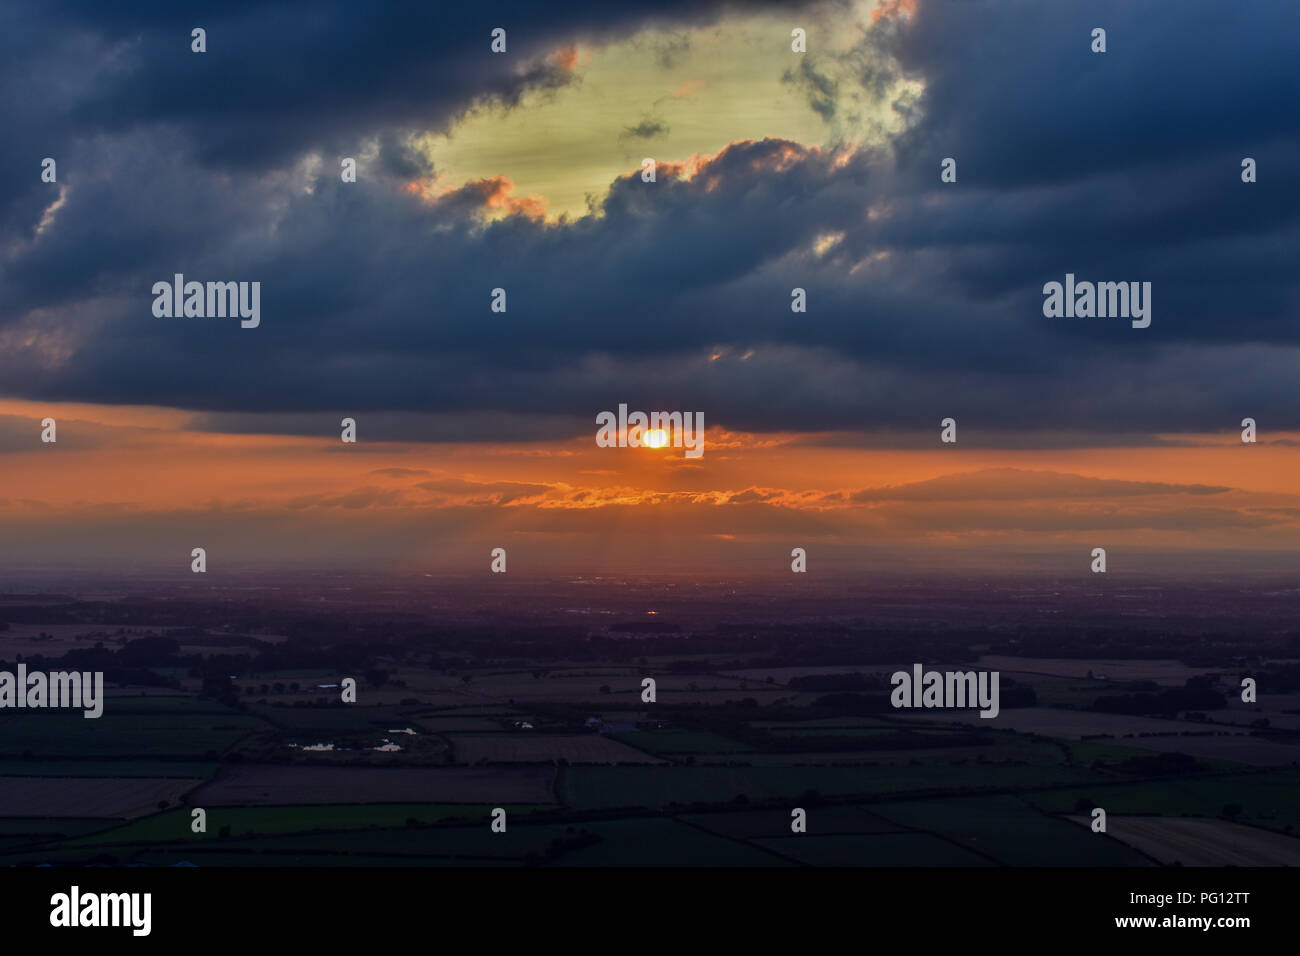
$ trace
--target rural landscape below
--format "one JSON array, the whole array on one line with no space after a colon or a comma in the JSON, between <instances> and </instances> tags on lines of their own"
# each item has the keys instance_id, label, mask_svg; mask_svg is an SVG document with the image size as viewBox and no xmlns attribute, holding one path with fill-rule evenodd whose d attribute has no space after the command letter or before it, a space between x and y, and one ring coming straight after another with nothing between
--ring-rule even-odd
<instances>
[{"instance_id":1,"label":"rural landscape below","mask_svg":"<svg viewBox=\"0 0 1300 956\"><path fill-rule=\"evenodd\" d=\"M695 576L362 575L307 571L274 575L112 577L23 572L0 599L0 669L104 671L107 683L102 718L57 711L8 711L0 725L0 863L243 866L561 865L1010 866L1297 865L1300 861L1300 643L1293 626L1300 596L1294 582L1262 576L1186 575L1180 580L1095 575L879 574L856 581L776 574L733 579ZM975 710L899 710L889 703L889 675L917 663L943 670L987 669L1001 673L1000 714L988 721ZM1258 681L1259 703L1241 703L1241 676ZM1089 829L1093 807L1108 812L1106 833ZM807 832L790 831L794 807L806 811ZM356 703L342 703L339 684L356 680ZM192 831L193 809L206 811L206 833ZM657 684L655 703L642 701L645 677ZM504 833L490 828L493 811L505 810Z\"/></svg>"}]
</instances>

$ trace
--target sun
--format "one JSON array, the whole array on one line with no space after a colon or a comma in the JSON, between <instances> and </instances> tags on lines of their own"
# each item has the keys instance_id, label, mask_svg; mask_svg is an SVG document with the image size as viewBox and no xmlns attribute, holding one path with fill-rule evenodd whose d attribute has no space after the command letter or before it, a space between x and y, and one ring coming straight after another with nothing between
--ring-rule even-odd
<instances>
[{"instance_id":1,"label":"sun","mask_svg":"<svg viewBox=\"0 0 1300 956\"><path fill-rule=\"evenodd\" d=\"M647 447L656 448L662 448L667 446L668 442L668 437L666 429L652 429L645 432L643 440L643 444Z\"/></svg>"}]
</instances>

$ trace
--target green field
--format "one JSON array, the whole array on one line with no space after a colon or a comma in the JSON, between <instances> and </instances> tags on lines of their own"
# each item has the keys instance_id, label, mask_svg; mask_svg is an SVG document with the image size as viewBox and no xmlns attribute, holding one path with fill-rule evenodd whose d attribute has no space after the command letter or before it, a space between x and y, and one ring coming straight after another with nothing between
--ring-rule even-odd
<instances>
[{"instance_id":1,"label":"green field","mask_svg":"<svg viewBox=\"0 0 1300 956\"><path fill-rule=\"evenodd\" d=\"M200 757L210 752L220 753L255 731L267 729L265 724L250 716L232 713L158 715L131 714L116 715L107 710L100 719L85 719L79 714L21 712L7 715L0 723L0 756L20 756L26 752L38 754L43 758L77 756L112 757L152 757L168 755Z\"/></svg>"},{"instance_id":2,"label":"green field","mask_svg":"<svg viewBox=\"0 0 1300 956\"><path fill-rule=\"evenodd\" d=\"M402 856L358 855L348 854L327 855L289 852L277 853L238 852L207 847L198 847L183 851L171 849L145 849L119 861L156 866L173 866L182 862L201 867L237 867L260 866L283 867L400 867L463 866L465 862L452 858L439 859ZM473 860L475 867L517 865L517 861L503 860Z\"/></svg>"},{"instance_id":3,"label":"green field","mask_svg":"<svg viewBox=\"0 0 1300 956\"><path fill-rule=\"evenodd\" d=\"M1031 680L1039 706L1084 710L1088 710L1099 697L1109 694L1122 693L1102 682L1072 679L1052 678L1035 675Z\"/></svg>"},{"instance_id":4,"label":"green field","mask_svg":"<svg viewBox=\"0 0 1300 956\"><path fill-rule=\"evenodd\" d=\"M190 696L138 695L106 697L104 705L104 717L132 714L228 714L237 713L233 709L212 699Z\"/></svg>"},{"instance_id":5,"label":"green field","mask_svg":"<svg viewBox=\"0 0 1300 956\"><path fill-rule=\"evenodd\" d=\"M506 833L492 833L486 812L479 825L467 826L413 827L340 831L330 833L233 838L196 844L176 843L149 848L148 857L172 863L184 859L203 864L202 853L216 853L243 856L242 863L288 865L298 862L312 866L343 860L357 866L379 861L384 865L418 861L513 862L538 861L553 841L573 837L575 828L560 824L528 824L509 818ZM137 858L136 848L105 848L106 853L122 854L122 859ZM594 830L598 825L584 824L583 829Z\"/></svg>"},{"instance_id":6,"label":"green field","mask_svg":"<svg viewBox=\"0 0 1300 956\"><path fill-rule=\"evenodd\" d=\"M874 805L872 810L902 826L933 833L974 852L991 857L1001 864L1028 866L1105 866L1148 865L1148 860L1115 840L1101 839L1089 829L1068 821L1042 814L1015 796L994 796L969 799L945 799Z\"/></svg>"},{"instance_id":7,"label":"green field","mask_svg":"<svg viewBox=\"0 0 1300 956\"><path fill-rule=\"evenodd\" d=\"M791 812L783 808L742 812L723 812L688 814L678 817L682 822L722 835L740 839L772 838L793 835L790 828L792 820ZM840 805L825 807L806 807L808 833L817 835L838 834L861 834L897 832L903 828L861 807Z\"/></svg>"},{"instance_id":8,"label":"green field","mask_svg":"<svg viewBox=\"0 0 1300 956\"><path fill-rule=\"evenodd\" d=\"M342 734L352 732L370 732L376 730L399 729L407 727L420 731L421 727L408 716L402 716L398 708L385 706L340 705L325 708L307 707L278 707L253 705L249 709L252 714L290 733Z\"/></svg>"},{"instance_id":9,"label":"green field","mask_svg":"<svg viewBox=\"0 0 1300 956\"><path fill-rule=\"evenodd\" d=\"M191 817L188 809L164 812L69 843L78 846L128 843L173 842L179 839L207 842L217 841L222 828L230 826L230 836L305 833L324 830L357 830L375 827L404 827L411 818L425 825L455 818L470 820L488 818L493 806L472 804L350 804L346 805L320 805L211 808L207 817L208 832L204 834L191 834ZM553 808L548 806L506 805L508 817Z\"/></svg>"},{"instance_id":10,"label":"green field","mask_svg":"<svg viewBox=\"0 0 1300 956\"><path fill-rule=\"evenodd\" d=\"M62 759L0 759L0 776L67 777L153 777L206 779L213 775L217 765L211 761L186 759L165 760L153 759L108 760L104 759L79 759L69 757Z\"/></svg>"},{"instance_id":11,"label":"green field","mask_svg":"<svg viewBox=\"0 0 1300 956\"><path fill-rule=\"evenodd\" d=\"M882 718L862 717L835 717L796 721L765 721L761 720L752 722L754 728L776 731L783 730L844 729L873 728L890 728L897 729L898 724Z\"/></svg>"},{"instance_id":12,"label":"green field","mask_svg":"<svg viewBox=\"0 0 1300 956\"><path fill-rule=\"evenodd\" d=\"M1071 741L1062 741L1063 746L1068 747L1072 754L1075 762L1081 764L1090 764L1096 759L1113 766L1135 757L1151 757L1154 751L1128 746L1123 746L1096 741ZM1236 762L1202 757L1197 760L1207 770L1235 771L1243 769L1243 765ZM1134 738L1135 742L1141 738Z\"/></svg>"},{"instance_id":13,"label":"green field","mask_svg":"<svg viewBox=\"0 0 1300 956\"><path fill-rule=\"evenodd\" d=\"M568 853L559 861L561 865L588 866L784 866L784 861L758 847L706 832L670 819L651 817L583 824L583 828L602 836L602 843Z\"/></svg>"},{"instance_id":14,"label":"green field","mask_svg":"<svg viewBox=\"0 0 1300 956\"><path fill-rule=\"evenodd\" d=\"M1218 817L1225 806L1236 804L1242 809L1238 821L1285 832L1300 832L1300 770L1283 770L1273 772L1215 777L1187 778L1128 784L1114 784L1029 794L1025 800L1047 813L1077 813L1076 804L1082 801L1115 814L1153 814L1165 816L1199 816Z\"/></svg>"},{"instance_id":15,"label":"green field","mask_svg":"<svg viewBox=\"0 0 1300 956\"><path fill-rule=\"evenodd\" d=\"M50 840L68 838L118 825L122 822L116 819L86 818L0 818L0 836L8 837L17 836L27 837L30 843L34 838L44 837Z\"/></svg>"},{"instance_id":16,"label":"green field","mask_svg":"<svg viewBox=\"0 0 1300 956\"><path fill-rule=\"evenodd\" d=\"M816 866L918 867L925 866L990 866L992 861L926 833L887 833L875 835L818 836L811 833L757 841L763 846L800 862Z\"/></svg>"},{"instance_id":17,"label":"green field","mask_svg":"<svg viewBox=\"0 0 1300 956\"><path fill-rule=\"evenodd\" d=\"M867 738L880 735L893 735L898 733L898 728L892 727L859 727L855 728L829 727L786 726L773 728L769 731L776 737L856 737Z\"/></svg>"},{"instance_id":18,"label":"green field","mask_svg":"<svg viewBox=\"0 0 1300 956\"><path fill-rule=\"evenodd\" d=\"M614 735L614 739L653 754L729 754L751 752L753 748L743 743L712 732L675 729L637 731Z\"/></svg>"},{"instance_id":19,"label":"green field","mask_svg":"<svg viewBox=\"0 0 1300 956\"><path fill-rule=\"evenodd\" d=\"M431 733L496 732L516 732L511 728L503 726L502 722L528 719L523 717L495 718L467 715L462 716L451 716L419 717L419 723L411 726L425 728ZM417 718L402 718L412 720Z\"/></svg>"},{"instance_id":20,"label":"green field","mask_svg":"<svg viewBox=\"0 0 1300 956\"><path fill-rule=\"evenodd\" d=\"M750 800L794 798L811 789L826 795L865 795L1010 787L1041 787L1096 779L1087 769L1058 766L995 766L970 763L956 767L946 763L860 767L815 766L795 768L776 766L750 767L683 766L661 767L566 767L560 777L560 795L565 804L579 809L646 806L657 808L675 804L727 802L742 794Z\"/></svg>"}]
</instances>

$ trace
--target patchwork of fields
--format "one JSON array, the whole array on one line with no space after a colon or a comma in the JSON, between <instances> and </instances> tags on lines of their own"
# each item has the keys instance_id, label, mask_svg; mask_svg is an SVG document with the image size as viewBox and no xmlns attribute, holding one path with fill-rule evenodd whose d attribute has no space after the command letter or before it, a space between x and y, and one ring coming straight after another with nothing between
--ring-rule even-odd
<instances>
[{"instance_id":1,"label":"patchwork of fields","mask_svg":"<svg viewBox=\"0 0 1300 956\"><path fill-rule=\"evenodd\" d=\"M0 864L109 862L160 865L438 865L1037 866L1146 866L1173 862L1296 865L1300 814L1300 746L1229 718L1213 724L1079 710L1093 688L1074 661L1014 659L1020 680L1040 666L1050 675L1037 683L1051 705L1006 709L994 723L941 711L830 716L817 705L824 692L788 688L788 680L843 676L845 667L754 668L676 673L663 679L655 708L641 702L636 668L556 667L546 671L479 671L472 680L402 671L402 682L345 707L326 694L326 672L288 671L247 679L243 701L222 703L185 691L112 696L102 720L50 713L9 713L0 724ZM1112 826L1105 836L1078 825L1083 806L1106 806ZM1197 758L1175 772L1142 762L1162 753ZM1156 662L1169 682L1190 671L1176 662ZM806 810L807 832L791 832L791 808ZM191 810L206 810L207 832L193 833ZM496 808L506 812L505 833L489 827ZM1133 662L1104 662L1118 675Z\"/></svg>"}]
</instances>

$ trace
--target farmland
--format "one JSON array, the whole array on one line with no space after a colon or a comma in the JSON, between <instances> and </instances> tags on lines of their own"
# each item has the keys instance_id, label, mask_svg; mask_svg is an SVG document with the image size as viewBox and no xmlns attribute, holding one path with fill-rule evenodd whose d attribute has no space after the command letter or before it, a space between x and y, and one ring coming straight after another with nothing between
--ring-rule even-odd
<instances>
[{"instance_id":1,"label":"farmland","mask_svg":"<svg viewBox=\"0 0 1300 956\"><path fill-rule=\"evenodd\" d=\"M1106 835L1116 842L1126 845L1165 865L1192 866L1300 866L1300 839L1286 837L1219 819L1175 819L1121 816L1108 818ZM1088 826L1092 819L1073 817L1074 822Z\"/></svg>"},{"instance_id":2,"label":"farmland","mask_svg":"<svg viewBox=\"0 0 1300 956\"><path fill-rule=\"evenodd\" d=\"M443 802L448 803L546 803L552 800L552 784L555 773L552 768L516 768L365 769L351 768L344 774L331 767L291 766L240 766L199 789L194 796L196 806L233 806L294 804Z\"/></svg>"},{"instance_id":3,"label":"farmland","mask_svg":"<svg viewBox=\"0 0 1300 956\"><path fill-rule=\"evenodd\" d=\"M603 735L549 735L523 732L515 734L458 734L449 736L457 762L467 764L494 763L553 763L561 759L570 763L611 764L655 764L663 761Z\"/></svg>"},{"instance_id":4,"label":"farmland","mask_svg":"<svg viewBox=\"0 0 1300 956\"><path fill-rule=\"evenodd\" d=\"M155 777L113 778L28 777L0 778L0 818L11 817L137 817L156 812L160 803L174 804L183 794L194 789L196 780Z\"/></svg>"},{"instance_id":5,"label":"farmland","mask_svg":"<svg viewBox=\"0 0 1300 956\"><path fill-rule=\"evenodd\" d=\"M834 628L811 624L798 640L726 599L717 606L728 628L691 636L618 636L523 624L506 639L483 624L495 609L447 625L353 610L347 623L308 609L247 609L237 629L219 624L239 598L218 604L151 605L134 628L66 624L74 615L128 617L130 609L27 607L22 615L62 614L46 627L26 622L12 631L24 654L88 652L127 659L97 721L66 712L8 711L0 715L0 864L115 862L160 865L353 865L1134 866L1214 860L1262 864L1288 860L1300 823L1300 742L1295 731L1300 690L1286 690L1286 653L1257 706L1229 694L1241 671L1238 646L1185 661L1146 635L1147 658L1108 653L1082 656L1096 638L1058 637L1076 653L1016 653L999 631L914 634L907 640L930 644L925 659L1001 668L1005 704L993 721L955 710L898 710L888 705L889 674L910 666L892 634L858 628L858 604L846 604ZM1196 680L1203 713L1155 705ZM1112 832L1099 837L1076 820L1093 805L1111 813ZM568 607L586 596L555 597L538 584L528 600ZM345 676L357 680L356 702L344 702L338 686ZM806 833L790 829L795 807L806 811ZM196 807L206 812L206 832L191 829ZM503 833L490 828L496 808L508 815ZM646 675L656 680L653 700L642 695Z\"/></svg>"}]
</instances>

